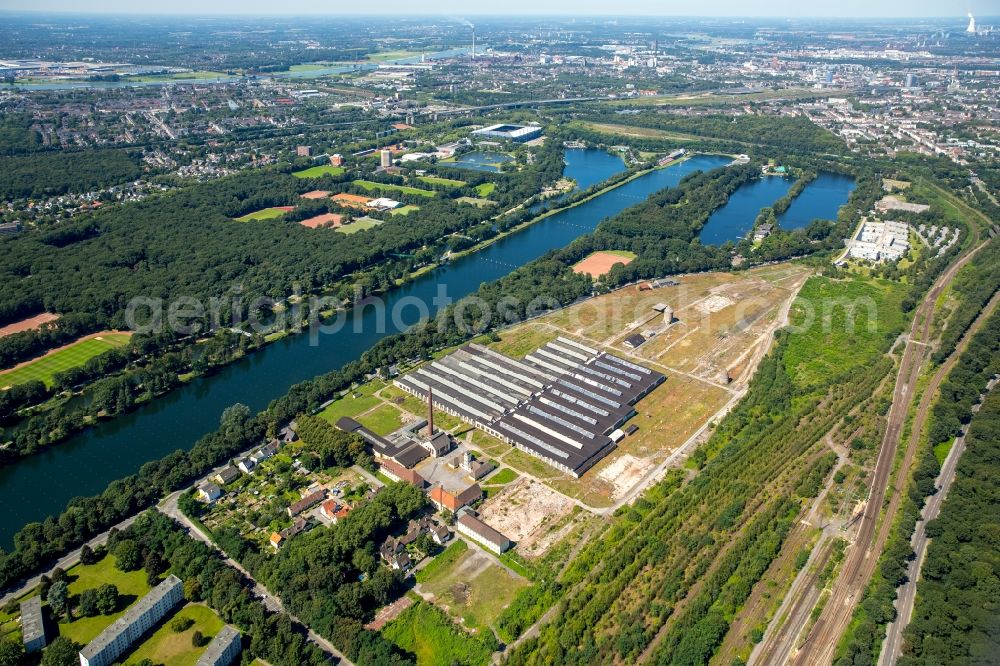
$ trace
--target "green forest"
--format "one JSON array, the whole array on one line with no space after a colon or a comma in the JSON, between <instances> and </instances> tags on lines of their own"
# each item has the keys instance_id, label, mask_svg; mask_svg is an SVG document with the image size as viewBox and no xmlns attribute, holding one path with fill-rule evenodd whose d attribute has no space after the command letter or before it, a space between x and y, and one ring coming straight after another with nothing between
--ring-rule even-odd
<instances>
[{"instance_id":1,"label":"green forest","mask_svg":"<svg viewBox=\"0 0 1000 666\"><path fill-rule=\"evenodd\" d=\"M955 481L942 507L939 517L927 525L927 534L930 539L911 622L904 632L903 653L898 662L901 666L917 666L946 663L957 665L994 663L1000 651L1000 615L997 611L998 590L1000 586L1000 544L997 519L1000 514L1000 393L993 392L972 420L966 442L967 448L958 464Z\"/></svg>"}]
</instances>

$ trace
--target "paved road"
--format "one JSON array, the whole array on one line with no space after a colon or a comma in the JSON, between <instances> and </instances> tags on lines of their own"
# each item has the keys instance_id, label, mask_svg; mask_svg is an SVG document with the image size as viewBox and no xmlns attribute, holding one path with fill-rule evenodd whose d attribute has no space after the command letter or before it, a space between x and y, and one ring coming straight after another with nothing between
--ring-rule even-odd
<instances>
[{"instance_id":1,"label":"paved road","mask_svg":"<svg viewBox=\"0 0 1000 666\"><path fill-rule=\"evenodd\" d=\"M879 666L892 666L897 662L902 650L902 634L912 617L919 577L926 554L928 539L926 533L926 523L938 517L942 505L954 480L958 462L965 449L966 432L964 431L955 441L941 468L936 485L939 490L925 504L911 540L911 545L916 556L909 564L907 570L907 580L898 588L895 606L897 610L896 618L888 626L879 661ZM978 411L980 404L996 384L996 380L991 380L980 397L979 404L973 407L974 412Z\"/></svg>"},{"instance_id":2,"label":"paved road","mask_svg":"<svg viewBox=\"0 0 1000 666\"><path fill-rule=\"evenodd\" d=\"M834 581L831 595L819 618L809 633L806 642L791 662L797 666L809 666L832 663L836 647L848 624L878 561L894 517L894 510L887 512L879 531L879 520L906 418L915 395L924 360L928 353L936 302L960 269L985 245L987 241L977 245L950 266L934 283L915 313L900 364L886 427L873 475L869 496L854 545L849 549L839 576ZM929 404L922 404L913 426L914 432L919 432ZM928 385L923 398L929 403L930 396L936 389L936 385ZM785 663L781 655L776 655L774 663ZM958 350L948 360L956 359Z\"/></svg>"},{"instance_id":3,"label":"paved road","mask_svg":"<svg viewBox=\"0 0 1000 666\"><path fill-rule=\"evenodd\" d=\"M227 564L240 572L254 584L254 593L261 599L268 610L287 614L294 623L306 628L309 640L334 657L342 664L346 666L353 666L352 662L338 650L334 645L314 631L284 608L279 598L273 594L236 561L231 558L223 551L186 516L178 507L178 499L184 491L177 491L169 496L157 506L157 509L183 526L190 536L205 543L220 553Z\"/></svg>"}]
</instances>

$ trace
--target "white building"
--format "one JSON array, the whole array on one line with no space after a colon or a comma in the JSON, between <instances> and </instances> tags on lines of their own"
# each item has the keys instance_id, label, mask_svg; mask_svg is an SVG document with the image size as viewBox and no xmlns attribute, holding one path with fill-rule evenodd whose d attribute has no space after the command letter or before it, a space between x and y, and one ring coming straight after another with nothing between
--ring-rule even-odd
<instances>
[{"instance_id":1,"label":"white building","mask_svg":"<svg viewBox=\"0 0 1000 666\"><path fill-rule=\"evenodd\" d=\"M108 666L113 663L134 643L153 627L179 603L183 601L183 584L178 577L171 575L128 609L124 615L110 625L79 652L80 666Z\"/></svg>"}]
</instances>

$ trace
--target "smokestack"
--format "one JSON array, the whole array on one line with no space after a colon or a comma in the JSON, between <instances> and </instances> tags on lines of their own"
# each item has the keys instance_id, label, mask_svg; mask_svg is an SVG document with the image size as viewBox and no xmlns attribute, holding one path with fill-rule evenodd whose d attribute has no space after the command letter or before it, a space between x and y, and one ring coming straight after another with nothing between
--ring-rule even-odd
<instances>
[{"instance_id":1,"label":"smokestack","mask_svg":"<svg viewBox=\"0 0 1000 666\"><path fill-rule=\"evenodd\" d=\"M474 27L472 33L472 47L471 58L474 60L476 57L476 35Z\"/></svg>"},{"instance_id":2,"label":"smokestack","mask_svg":"<svg viewBox=\"0 0 1000 666\"><path fill-rule=\"evenodd\" d=\"M428 385L428 421L427 434L428 438L432 438L434 434L433 405L433 389Z\"/></svg>"}]
</instances>

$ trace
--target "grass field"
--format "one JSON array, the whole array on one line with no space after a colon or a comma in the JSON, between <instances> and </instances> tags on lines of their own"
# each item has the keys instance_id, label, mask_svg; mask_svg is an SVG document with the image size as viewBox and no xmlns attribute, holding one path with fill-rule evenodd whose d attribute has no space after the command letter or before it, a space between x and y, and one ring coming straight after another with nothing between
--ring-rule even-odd
<instances>
[{"instance_id":1,"label":"grass field","mask_svg":"<svg viewBox=\"0 0 1000 666\"><path fill-rule=\"evenodd\" d=\"M413 205L407 205L390 211L390 214L395 216L398 215L405 216L411 213L420 209L419 206Z\"/></svg>"},{"instance_id":2,"label":"grass field","mask_svg":"<svg viewBox=\"0 0 1000 666\"><path fill-rule=\"evenodd\" d=\"M483 183L475 187L475 190L480 197L487 197L494 192L496 188L496 184L491 182Z\"/></svg>"},{"instance_id":3,"label":"grass field","mask_svg":"<svg viewBox=\"0 0 1000 666\"><path fill-rule=\"evenodd\" d=\"M356 419L365 426L377 434L382 435L386 435L400 428L403 424L402 415L400 411L391 405L381 405L369 413L360 416Z\"/></svg>"},{"instance_id":4,"label":"grass field","mask_svg":"<svg viewBox=\"0 0 1000 666\"><path fill-rule=\"evenodd\" d=\"M469 629L486 630L500 613L514 598L519 590L528 585L527 581L510 573L477 547L470 547L463 551L450 555L447 562L425 575L420 588L422 592L433 594L435 598L434 603L461 621L462 625Z\"/></svg>"},{"instance_id":5,"label":"grass field","mask_svg":"<svg viewBox=\"0 0 1000 666\"><path fill-rule=\"evenodd\" d=\"M441 553L435 557L425 566L415 572L415 579L419 582L424 582L428 580L432 580L440 576L440 572L451 568L457 560L463 556L469 547L465 541L458 539L451 544Z\"/></svg>"},{"instance_id":6,"label":"grass field","mask_svg":"<svg viewBox=\"0 0 1000 666\"><path fill-rule=\"evenodd\" d=\"M456 201L467 204L473 205L482 208L488 206L494 205L496 203L488 199L471 197L459 197Z\"/></svg>"},{"instance_id":7,"label":"grass field","mask_svg":"<svg viewBox=\"0 0 1000 666\"><path fill-rule=\"evenodd\" d=\"M342 416L354 417L379 405L381 401L372 394L385 386L383 382L377 380L366 384L357 390L333 402L322 410L318 415L331 423L335 423Z\"/></svg>"},{"instance_id":8,"label":"grass field","mask_svg":"<svg viewBox=\"0 0 1000 666\"><path fill-rule=\"evenodd\" d=\"M337 232L348 234L351 234L370 229L380 226L382 223L381 221L368 218L363 218L354 221L349 224L340 226L336 228Z\"/></svg>"},{"instance_id":9,"label":"grass field","mask_svg":"<svg viewBox=\"0 0 1000 666\"><path fill-rule=\"evenodd\" d=\"M50 386L56 373L82 365L92 358L112 349L125 346L132 334L128 333L102 333L97 336L74 343L49 353L18 368L0 374L0 387L11 386L33 380L39 380Z\"/></svg>"},{"instance_id":10,"label":"grass field","mask_svg":"<svg viewBox=\"0 0 1000 666\"><path fill-rule=\"evenodd\" d=\"M451 187L460 187L466 185L465 181L434 176L420 176L416 179L429 184L433 184Z\"/></svg>"},{"instance_id":11,"label":"grass field","mask_svg":"<svg viewBox=\"0 0 1000 666\"><path fill-rule=\"evenodd\" d=\"M194 666L201 654L205 651L205 647L193 647L192 638L195 631L200 631L206 640L215 636L225 625L214 611L202 605L187 604L172 616L168 617L159 628L126 659L125 664L136 664L147 658L154 664L168 664L172 666ZM170 625L174 618L185 617L194 620L194 624L183 632L175 632Z\"/></svg>"},{"instance_id":12,"label":"grass field","mask_svg":"<svg viewBox=\"0 0 1000 666\"><path fill-rule=\"evenodd\" d=\"M492 652L489 646L461 631L443 612L431 605L424 602L418 602L406 610L382 629L382 634L386 639L415 656L417 666L451 666L458 664L465 666L484 666L489 663Z\"/></svg>"},{"instance_id":13,"label":"grass field","mask_svg":"<svg viewBox=\"0 0 1000 666\"><path fill-rule=\"evenodd\" d=\"M325 175L335 176L344 173L345 168L331 165L319 165L292 173L292 175L298 178L319 178Z\"/></svg>"},{"instance_id":14,"label":"grass field","mask_svg":"<svg viewBox=\"0 0 1000 666\"><path fill-rule=\"evenodd\" d=\"M428 197L428 198L436 196L436 192L402 185L380 183L372 181L362 180L357 180L352 183L361 187L367 191L380 190L390 190L418 196Z\"/></svg>"},{"instance_id":15,"label":"grass field","mask_svg":"<svg viewBox=\"0 0 1000 666\"><path fill-rule=\"evenodd\" d=\"M873 362L885 342L887 336L894 336L902 330L904 319L900 303L905 294L902 286L896 283L856 277L838 281L823 277L812 277L805 284L790 311L791 333L785 360L788 371L800 387L828 380L829 376L848 371L860 364Z\"/></svg>"},{"instance_id":16,"label":"grass field","mask_svg":"<svg viewBox=\"0 0 1000 666\"><path fill-rule=\"evenodd\" d=\"M270 207L236 218L237 221L255 221L273 219L280 217L291 210L293 207Z\"/></svg>"},{"instance_id":17,"label":"grass field","mask_svg":"<svg viewBox=\"0 0 1000 666\"><path fill-rule=\"evenodd\" d=\"M70 622L59 623L59 633L81 644L85 644L94 638L106 627L121 616L129 606L148 592L150 588L146 581L146 573L141 570L125 573L116 569L114 556L110 555L93 565L76 565L68 570L70 602L76 605L79 596L84 590L98 587L106 583L111 583L117 586L119 593L119 606L116 613L109 615L100 615L93 617L80 617Z\"/></svg>"}]
</instances>

